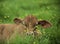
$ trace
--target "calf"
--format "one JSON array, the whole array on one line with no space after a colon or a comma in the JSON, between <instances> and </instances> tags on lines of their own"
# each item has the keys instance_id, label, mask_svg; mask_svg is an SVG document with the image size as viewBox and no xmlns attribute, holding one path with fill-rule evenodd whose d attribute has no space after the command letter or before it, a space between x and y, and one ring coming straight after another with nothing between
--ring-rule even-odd
<instances>
[{"instance_id":1,"label":"calf","mask_svg":"<svg viewBox=\"0 0 60 44\"><path fill-rule=\"evenodd\" d=\"M36 30L36 26L39 25L40 25L45 28L50 27L52 25L47 21L43 20L39 21L38 20L35 16L31 15L29 15L27 16L22 20L17 18L16 17L13 21L16 23L14 24L0 24L0 40L3 36L3 38L8 38L16 31L21 35L25 34L29 35L33 34L34 36L38 34L38 32Z\"/></svg>"}]
</instances>

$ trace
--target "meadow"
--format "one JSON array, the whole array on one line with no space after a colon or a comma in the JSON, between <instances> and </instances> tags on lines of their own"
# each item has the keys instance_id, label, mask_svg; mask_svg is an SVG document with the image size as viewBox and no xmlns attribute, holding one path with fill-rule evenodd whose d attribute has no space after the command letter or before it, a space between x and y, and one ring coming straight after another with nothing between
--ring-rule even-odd
<instances>
[{"instance_id":1,"label":"meadow","mask_svg":"<svg viewBox=\"0 0 60 44\"><path fill-rule=\"evenodd\" d=\"M60 44L60 0L0 0L0 24L3 24L1 23L6 24L13 24L13 22L14 24L13 19L17 17L18 18L24 19L25 17L25 16L29 15L33 14L32 15L36 16L38 20L46 20L50 22L51 22L52 26L48 28L46 28L46 29L38 26L38 29L42 32L42 36L39 37L34 39L32 36L27 36L24 38L19 37L19 36L16 32L15 36L13 35L10 40L6 40L5 42L1 41L0 40L0 44ZM14 39L13 40L13 38L14 38Z\"/></svg>"}]
</instances>

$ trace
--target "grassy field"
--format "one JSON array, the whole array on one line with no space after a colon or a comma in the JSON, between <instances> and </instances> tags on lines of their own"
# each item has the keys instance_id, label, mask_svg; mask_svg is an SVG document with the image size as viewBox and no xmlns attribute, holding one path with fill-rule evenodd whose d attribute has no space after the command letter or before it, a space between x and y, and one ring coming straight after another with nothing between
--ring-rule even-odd
<instances>
[{"instance_id":1,"label":"grassy field","mask_svg":"<svg viewBox=\"0 0 60 44\"><path fill-rule=\"evenodd\" d=\"M43 33L42 36L39 37L35 39L31 36L27 36L24 38L19 37L18 33L15 37L13 35L12 38L14 37L16 39L11 39L6 41L6 43L5 42L0 44L4 44L60 44L60 1L58 0L0 0L0 23L4 23L2 24L7 23L14 23L13 20L15 17L22 18L22 19L26 16L31 14L35 16L39 19L46 20L50 22L51 22L52 26L52 27L45 29L41 27L38 27L39 30Z\"/></svg>"}]
</instances>

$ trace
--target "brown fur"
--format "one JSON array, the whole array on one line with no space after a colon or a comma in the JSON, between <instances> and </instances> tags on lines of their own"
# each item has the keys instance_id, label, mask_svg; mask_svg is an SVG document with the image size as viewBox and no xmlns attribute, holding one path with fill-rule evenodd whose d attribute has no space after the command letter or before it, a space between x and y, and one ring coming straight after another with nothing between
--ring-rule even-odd
<instances>
[{"instance_id":1,"label":"brown fur","mask_svg":"<svg viewBox=\"0 0 60 44\"><path fill-rule=\"evenodd\" d=\"M21 35L22 35L26 32L24 31L26 28L24 25L20 24L21 25L13 24L0 24L0 32L4 34L0 34L0 40L2 38L6 39L11 37L12 34L16 31Z\"/></svg>"},{"instance_id":2,"label":"brown fur","mask_svg":"<svg viewBox=\"0 0 60 44\"><path fill-rule=\"evenodd\" d=\"M25 25L27 26L31 25L33 28L37 23L37 18L36 17L32 15L28 15L28 16L24 18Z\"/></svg>"}]
</instances>

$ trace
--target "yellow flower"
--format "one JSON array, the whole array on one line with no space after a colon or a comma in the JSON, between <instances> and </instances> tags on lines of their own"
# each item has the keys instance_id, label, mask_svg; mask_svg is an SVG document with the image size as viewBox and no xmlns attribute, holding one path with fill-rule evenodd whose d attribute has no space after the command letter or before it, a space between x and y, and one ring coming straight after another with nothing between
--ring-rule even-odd
<instances>
[{"instance_id":1,"label":"yellow flower","mask_svg":"<svg viewBox=\"0 0 60 44\"><path fill-rule=\"evenodd\" d=\"M39 30L37 30L38 35L42 35L41 31Z\"/></svg>"},{"instance_id":2,"label":"yellow flower","mask_svg":"<svg viewBox=\"0 0 60 44\"><path fill-rule=\"evenodd\" d=\"M40 33L40 30L37 30L38 33Z\"/></svg>"},{"instance_id":3,"label":"yellow flower","mask_svg":"<svg viewBox=\"0 0 60 44\"><path fill-rule=\"evenodd\" d=\"M7 16L8 18L10 17L8 16Z\"/></svg>"},{"instance_id":4,"label":"yellow flower","mask_svg":"<svg viewBox=\"0 0 60 44\"><path fill-rule=\"evenodd\" d=\"M33 44L36 44L36 42L33 42Z\"/></svg>"},{"instance_id":5,"label":"yellow flower","mask_svg":"<svg viewBox=\"0 0 60 44\"><path fill-rule=\"evenodd\" d=\"M43 19L38 19L39 21Z\"/></svg>"},{"instance_id":6,"label":"yellow flower","mask_svg":"<svg viewBox=\"0 0 60 44\"><path fill-rule=\"evenodd\" d=\"M35 27L38 28L38 26Z\"/></svg>"},{"instance_id":7,"label":"yellow flower","mask_svg":"<svg viewBox=\"0 0 60 44\"><path fill-rule=\"evenodd\" d=\"M4 18L7 18L7 16L4 16Z\"/></svg>"},{"instance_id":8,"label":"yellow flower","mask_svg":"<svg viewBox=\"0 0 60 44\"><path fill-rule=\"evenodd\" d=\"M27 32L27 30L24 30L24 32Z\"/></svg>"}]
</instances>

